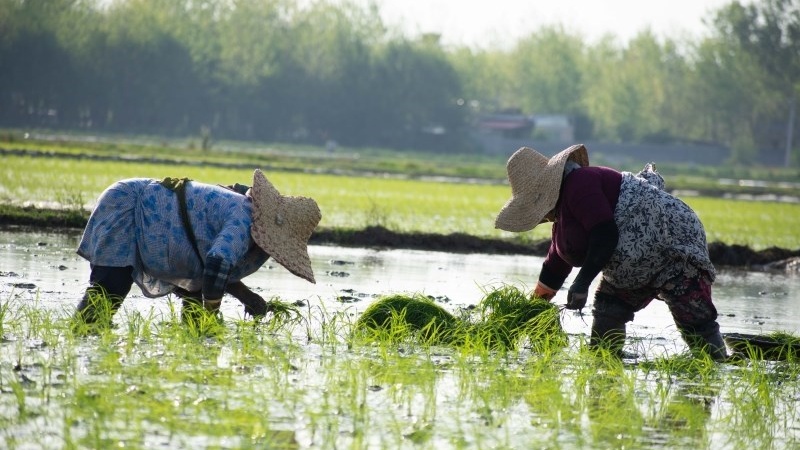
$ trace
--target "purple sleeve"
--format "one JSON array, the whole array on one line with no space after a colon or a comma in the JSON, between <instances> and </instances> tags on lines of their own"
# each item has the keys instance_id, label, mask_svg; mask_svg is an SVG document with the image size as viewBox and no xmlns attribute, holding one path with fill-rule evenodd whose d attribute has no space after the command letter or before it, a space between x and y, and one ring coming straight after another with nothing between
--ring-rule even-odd
<instances>
[{"instance_id":1,"label":"purple sleeve","mask_svg":"<svg viewBox=\"0 0 800 450\"><path fill-rule=\"evenodd\" d=\"M551 242L547 255L543 263L539 277L539 281L552 289L557 290L561 287L572 269L572 266L565 261L557 254L555 244Z\"/></svg>"}]
</instances>

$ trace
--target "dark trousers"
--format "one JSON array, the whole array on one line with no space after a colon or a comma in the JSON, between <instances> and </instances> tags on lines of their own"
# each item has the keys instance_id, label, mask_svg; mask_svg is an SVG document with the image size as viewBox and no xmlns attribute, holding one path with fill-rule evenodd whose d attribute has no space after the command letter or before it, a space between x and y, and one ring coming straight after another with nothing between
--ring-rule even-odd
<instances>
[{"instance_id":1,"label":"dark trousers","mask_svg":"<svg viewBox=\"0 0 800 450\"><path fill-rule=\"evenodd\" d=\"M132 266L121 267L97 266L91 265L90 283L76 309L76 315L86 323L95 323L102 317L110 320L120 307L130 291L133 284L132 274L133 270Z\"/></svg>"}]
</instances>

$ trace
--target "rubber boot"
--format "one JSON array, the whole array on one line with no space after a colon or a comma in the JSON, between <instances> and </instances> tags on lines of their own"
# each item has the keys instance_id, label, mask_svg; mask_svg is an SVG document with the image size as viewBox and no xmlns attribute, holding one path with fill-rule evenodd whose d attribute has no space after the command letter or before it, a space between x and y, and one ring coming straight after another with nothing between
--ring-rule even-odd
<instances>
[{"instance_id":1,"label":"rubber boot","mask_svg":"<svg viewBox=\"0 0 800 450\"><path fill-rule=\"evenodd\" d=\"M77 306L73 319L77 322L88 325L93 325L110 326L114 315L119 309L123 302L123 298L117 295L109 294L102 286L95 284L86 289L83 297Z\"/></svg>"},{"instance_id":2,"label":"rubber boot","mask_svg":"<svg viewBox=\"0 0 800 450\"><path fill-rule=\"evenodd\" d=\"M73 319L74 325L99 325L110 326L113 317L119 309L130 290L133 283L132 275L133 267L129 266L123 267L95 266L91 265L90 285L86 290L83 297L77 306Z\"/></svg>"},{"instance_id":3,"label":"rubber boot","mask_svg":"<svg viewBox=\"0 0 800 450\"><path fill-rule=\"evenodd\" d=\"M727 360L728 356L726 346L719 330L719 325L715 320L700 326L679 325L682 336L692 352L698 353L698 352L706 354L716 361L721 362Z\"/></svg>"},{"instance_id":4,"label":"rubber boot","mask_svg":"<svg viewBox=\"0 0 800 450\"><path fill-rule=\"evenodd\" d=\"M626 338L626 323L633 320L634 314L633 310L621 300L603 292L596 292L593 311L593 320L589 348L607 351L617 357L636 356L624 354L623 349Z\"/></svg>"},{"instance_id":5,"label":"rubber boot","mask_svg":"<svg viewBox=\"0 0 800 450\"><path fill-rule=\"evenodd\" d=\"M596 315L593 320L589 347L594 350L604 350L618 357L623 357L623 348L626 338L626 321L622 318L605 315Z\"/></svg>"}]
</instances>

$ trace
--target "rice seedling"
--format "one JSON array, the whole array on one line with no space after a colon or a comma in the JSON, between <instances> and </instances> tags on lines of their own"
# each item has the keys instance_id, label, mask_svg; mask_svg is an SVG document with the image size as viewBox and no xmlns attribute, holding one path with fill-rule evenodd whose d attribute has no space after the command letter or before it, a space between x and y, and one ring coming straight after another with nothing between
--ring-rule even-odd
<instances>
[{"instance_id":1,"label":"rice seedling","mask_svg":"<svg viewBox=\"0 0 800 450\"><path fill-rule=\"evenodd\" d=\"M416 337L428 345L437 344L451 345L472 349L498 350L502 351L515 349L524 337L534 351L547 352L567 346L567 338L561 327L557 307L543 299L531 298L515 286L505 286L487 293L472 312L459 317L449 312L429 298L419 294L411 295L397 294L380 298L366 309L355 324L355 330L369 333L369 338L397 342Z\"/></svg>"},{"instance_id":2,"label":"rice seedling","mask_svg":"<svg viewBox=\"0 0 800 450\"><path fill-rule=\"evenodd\" d=\"M800 395L799 366L793 361L744 361L723 365L685 355L632 362L586 350L578 341L545 353L530 344L532 337L518 336L517 345L496 352L484 345L464 346L460 340L434 345L413 333L402 339L353 339L359 322L348 308L336 311L316 306L291 306L292 314L264 318L282 323L262 324L225 317L213 333L202 333L182 323L180 312L170 308L166 313L135 313L122 309L114 318L115 327L106 327L86 336L72 333L69 317L43 311L41 306L11 299L1 317L4 333L0 353L0 446L7 448L152 448L156 447L231 448L599 448L790 448L798 444L796 398ZM494 317L506 328L529 323L518 304L531 301L508 286L486 293L492 299L469 313L453 312L442 323L468 323ZM403 316L383 314L391 322ZM433 331L422 321L421 333Z\"/></svg>"},{"instance_id":3,"label":"rice seedling","mask_svg":"<svg viewBox=\"0 0 800 450\"><path fill-rule=\"evenodd\" d=\"M478 316L477 327L481 332L486 332L489 340L498 343L501 348L515 348L520 338L527 338L529 344L537 351L548 351L554 348L559 348L567 345L567 338L560 324L558 307L544 299L532 297L516 286L507 285L488 292L477 306L476 311Z\"/></svg>"},{"instance_id":4,"label":"rice seedling","mask_svg":"<svg viewBox=\"0 0 800 450\"><path fill-rule=\"evenodd\" d=\"M459 323L456 317L437 304L431 299L420 294L412 295L397 294L384 297L373 303L363 312L356 323L356 329L371 332L373 338L395 342L401 342L413 335L417 335L424 341L430 343L446 343L453 339Z\"/></svg>"}]
</instances>

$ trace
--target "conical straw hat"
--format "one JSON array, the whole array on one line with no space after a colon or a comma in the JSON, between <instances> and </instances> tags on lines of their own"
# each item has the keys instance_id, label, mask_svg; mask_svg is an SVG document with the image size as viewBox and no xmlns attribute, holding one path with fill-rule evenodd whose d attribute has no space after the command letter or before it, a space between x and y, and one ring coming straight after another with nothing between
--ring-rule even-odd
<instances>
[{"instance_id":1,"label":"conical straw hat","mask_svg":"<svg viewBox=\"0 0 800 450\"><path fill-rule=\"evenodd\" d=\"M570 159L584 167L589 165L587 149L582 145L574 145L549 158L528 147L521 148L510 157L507 164L508 179L512 190L512 197L502 208L495 221L495 227L506 231L521 232L530 230L540 223L549 212L554 209L557 203L565 166Z\"/></svg>"},{"instance_id":2,"label":"conical straw hat","mask_svg":"<svg viewBox=\"0 0 800 450\"><path fill-rule=\"evenodd\" d=\"M280 264L295 275L315 283L314 276L307 248L309 238L321 219L321 212L315 200L305 197L281 195L277 190L266 178L260 169L256 169L253 178L253 186L249 194L253 201L253 223L251 233L256 244Z\"/></svg>"}]
</instances>

